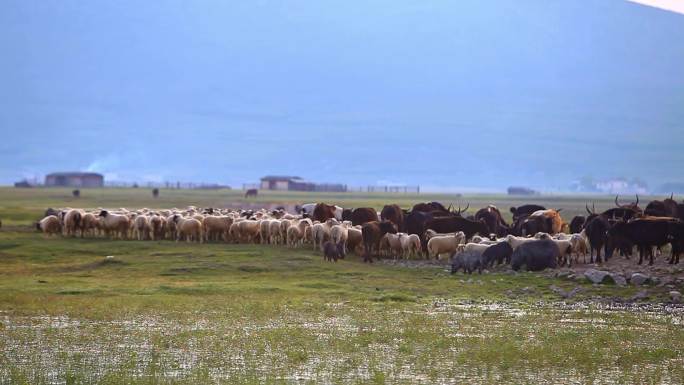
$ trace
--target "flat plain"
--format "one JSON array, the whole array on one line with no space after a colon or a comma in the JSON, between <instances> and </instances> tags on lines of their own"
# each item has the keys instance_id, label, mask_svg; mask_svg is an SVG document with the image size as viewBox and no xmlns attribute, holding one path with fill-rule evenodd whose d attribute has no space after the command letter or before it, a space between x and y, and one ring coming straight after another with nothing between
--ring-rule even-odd
<instances>
[{"instance_id":1,"label":"flat plain","mask_svg":"<svg viewBox=\"0 0 684 385\"><path fill-rule=\"evenodd\" d=\"M164 241L112 241L101 238L45 238L31 227L47 207L167 208L194 205L204 207L260 207L322 201L348 207L380 207L386 203L397 203L407 208L415 202L436 200L470 207L469 213L492 202L507 212L507 207L532 201L563 210L564 218L583 212L585 203L596 202L597 210L612 207L614 197L581 197L549 196L514 198L499 195L397 194L339 194L261 193L257 199L244 200L241 191L163 190L155 200L148 189L84 189L76 200L67 189L0 189L0 368L0 384L114 383L459 383L482 384L509 383L529 384L552 383L684 383L684 310L668 301L667 288L602 285L556 277L556 272L514 273L502 267L480 275L449 274L446 264L412 265L383 261L368 265L353 255L337 263L329 263L308 247L293 250L282 246L212 243L199 245ZM562 299L552 287L568 291L580 287L574 298ZM682 269L659 266L676 276Z\"/></svg>"}]
</instances>

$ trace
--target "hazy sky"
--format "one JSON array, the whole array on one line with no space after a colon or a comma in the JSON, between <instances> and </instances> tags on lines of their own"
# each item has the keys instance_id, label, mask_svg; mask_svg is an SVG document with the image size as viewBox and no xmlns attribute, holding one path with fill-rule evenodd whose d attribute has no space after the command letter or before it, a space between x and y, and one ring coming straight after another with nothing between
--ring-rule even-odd
<instances>
[{"instance_id":1,"label":"hazy sky","mask_svg":"<svg viewBox=\"0 0 684 385\"><path fill-rule=\"evenodd\" d=\"M88 170L103 172L109 179L241 183L255 181L264 174L295 174L312 180L355 184L400 183L442 187L466 186L499 190L511 184L563 189L578 177L642 177L654 187L665 182L684 182L684 15L625 1L382 1L56 1L7 0L0 3L0 184L53 171Z\"/></svg>"}]
</instances>

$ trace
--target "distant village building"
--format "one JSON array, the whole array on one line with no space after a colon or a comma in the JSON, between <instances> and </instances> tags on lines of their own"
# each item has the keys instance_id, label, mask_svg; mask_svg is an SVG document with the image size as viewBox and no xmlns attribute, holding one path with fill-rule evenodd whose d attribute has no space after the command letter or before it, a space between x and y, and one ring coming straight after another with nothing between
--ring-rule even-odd
<instances>
[{"instance_id":1,"label":"distant village building","mask_svg":"<svg viewBox=\"0 0 684 385\"><path fill-rule=\"evenodd\" d=\"M97 173L81 172L59 172L46 175L45 180L45 187L104 187L104 179L103 175Z\"/></svg>"},{"instance_id":2,"label":"distant village building","mask_svg":"<svg viewBox=\"0 0 684 385\"><path fill-rule=\"evenodd\" d=\"M294 176L265 176L260 179L260 189L265 190L290 191L309 191L332 192L347 192L347 186L342 184L318 184L306 181L300 177Z\"/></svg>"},{"instance_id":3,"label":"distant village building","mask_svg":"<svg viewBox=\"0 0 684 385\"><path fill-rule=\"evenodd\" d=\"M509 195L521 195L526 196L535 195L539 195L539 192L535 190L528 188L524 187L512 186L507 189L508 196Z\"/></svg>"},{"instance_id":4,"label":"distant village building","mask_svg":"<svg viewBox=\"0 0 684 385\"><path fill-rule=\"evenodd\" d=\"M626 178L613 178L597 180L590 177L584 177L572 183L570 187L572 191L585 192L592 192L612 194L646 194L649 192L648 185L643 181L637 178L628 179Z\"/></svg>"}]
</instances>

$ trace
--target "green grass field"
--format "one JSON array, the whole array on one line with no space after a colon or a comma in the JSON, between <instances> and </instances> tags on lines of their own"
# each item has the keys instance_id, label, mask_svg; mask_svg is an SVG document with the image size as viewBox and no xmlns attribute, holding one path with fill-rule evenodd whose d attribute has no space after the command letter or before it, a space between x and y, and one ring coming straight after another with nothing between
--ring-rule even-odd
<instances>
[{"instance_id":1,"label":"green grass field","mask_svg":"<svg viewBox=\"0 0 684 385\"><path fill-rule=\"evenodd\" d=\"M667 299L665 293L652 287L649 301L638 306L610 307L598 298L631 299L637 288L593 285L555 278L550 273L511 274L503 270L481 275L451 275L441 267L407 268L385 263L364 264L354 256L335 264L325 262L308 248L295 250L272 246L209 244L199 245L168 242L109 241L102 239L45 239L29 227L47 207L148 207L221 206L243 201L239 191L164 191L156 201L147 190L82 190L82 199L70 199L70 190L1 188L0 193L0 337L0 384L85 383L467 383L471 384L608 383L684 383L684 314L680 309L659 304ZM404 206L427 199L463 204L469 200L473 209L492 202L504 208L522 201L500 196L465 196L459 200L446 195L313 194L262 194L256 202L281 204L322 200L357 207L396 202ZM572 212L583 210L585 198L545 197L534 200ZM568 290L581 285L581 294L564 304L549 288L552 284ZM612 196L596 200L602 209L612 205Z\"/></svg>"}]
</instances>

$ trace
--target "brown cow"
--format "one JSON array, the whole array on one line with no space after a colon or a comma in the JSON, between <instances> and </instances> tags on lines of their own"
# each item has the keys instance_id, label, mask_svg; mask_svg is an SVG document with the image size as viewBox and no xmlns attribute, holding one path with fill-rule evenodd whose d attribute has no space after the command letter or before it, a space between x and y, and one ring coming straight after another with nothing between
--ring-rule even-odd
<instances>
[{"instance_id":1,"label":"brown cow","mask_svg":"<svg viewBox=\"0 0 684 385\"><path fill-rule=\"evenodd\" d=\"M364 246L364 262L373 262L373 251L379 252L380 246L380 242L384 235L388 233L396 234L397 232L396 228L392 222L386 221L380 222L376 221L366 223L362 227L362 235Z\"/></svg>"},{"instance_id":2,"label":"brown cow","mask_svg":"<svg viewBox=\"0 0 684 385\"><path fill-rule=\"evenodd\" d=\"M393 223L397 228L399 232L404 232L404 214L400 207L394 203L390 205L385 205L381 212L381 217L382 221L387 220Z\"/></svg>"},{"instance_id":3,"label":"brown cow","mask_svg":"<svg viewBox=\"0 0 684 385\"><path fill-rule=\"evenodd\" d=\"M378 221L378 216L376 210L372 208L357 208L353 210L351 217L352 225L356 226L357 225L362 225L369 222Z\"/></svg>"},{"instance_id":4,"label":"brown cow","mask_svg":"<svg viewBox=\"0 0 684 385\"><path fill-rule=\"evenodd\" d=\"M318 203L315 207L313 212L312 219L315 221L324 222L331 218L335 218L335 213L336 207L333 205L328 205L324 203Z\"/></svg>"}]
</instances>

